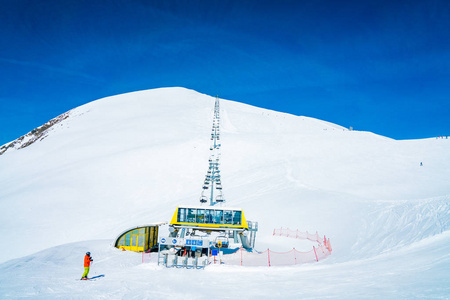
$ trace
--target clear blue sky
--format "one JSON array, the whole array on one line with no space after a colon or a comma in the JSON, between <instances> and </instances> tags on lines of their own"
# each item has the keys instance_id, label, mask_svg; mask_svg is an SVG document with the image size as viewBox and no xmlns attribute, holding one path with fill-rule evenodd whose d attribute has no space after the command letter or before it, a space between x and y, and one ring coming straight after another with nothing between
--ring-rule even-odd
<instances>
[{"instance_id":1,"label":"clear blue sky","mask_svg":"<svg viewBox=\"0 0 450 300\"><path fill-rule=\"evenodd\" d=\"M373 1L266 1L262 0L214 1L126 0L120 1L66 0L9 0L0 2L0 145L10 141L70 109L99 98L132 91L171 86L182 86L207 94L279 111L313 117L398 139L421 138L450 134L450 1L379 0Z\"/></svg>"}]
</instances>

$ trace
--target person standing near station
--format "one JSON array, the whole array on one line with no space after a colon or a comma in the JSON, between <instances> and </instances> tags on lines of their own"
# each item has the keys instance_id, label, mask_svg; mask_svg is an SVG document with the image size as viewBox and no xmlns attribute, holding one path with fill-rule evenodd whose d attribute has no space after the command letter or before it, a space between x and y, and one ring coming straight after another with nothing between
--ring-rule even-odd
<instances>
[{"instance_id":1,"label":"person standing near station","mask_svg":"<svg viewBox=\"0 0 450 300\"><path fill-rule=\"evenodd\" d=\"M81 279L82 280L86 280L88 279L88 275L90 267L90 263L94 260L93 259L91 256L90 252L87 252L84 259L84 268L85 270Z\"/></svg>"}]
</instances>

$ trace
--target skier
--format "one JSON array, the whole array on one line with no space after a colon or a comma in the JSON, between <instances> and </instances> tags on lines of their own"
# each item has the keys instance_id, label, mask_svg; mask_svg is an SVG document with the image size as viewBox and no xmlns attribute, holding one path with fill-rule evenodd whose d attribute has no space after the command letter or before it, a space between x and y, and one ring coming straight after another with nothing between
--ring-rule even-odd
<instances>
[{"instance_id":1,"label":"skier","mask_svg":"<svg viewBox=\"0 0 450 300\"><path fill-rule=\"evenodd\" d=\"M93 261L92 257L90 256L90 252L87 252L84 259L84 268L85 270L82 276L81 280L86 280L89 278L87 277L89 272L90 266L91 261Z\"/></svg>"}]
</instances>

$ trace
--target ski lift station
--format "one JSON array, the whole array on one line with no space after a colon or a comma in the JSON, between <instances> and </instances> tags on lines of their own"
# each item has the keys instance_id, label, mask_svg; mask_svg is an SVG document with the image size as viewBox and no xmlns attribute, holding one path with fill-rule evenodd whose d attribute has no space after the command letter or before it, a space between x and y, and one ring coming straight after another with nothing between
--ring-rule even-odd
<instances>
[{"instance_id":1,"label":"ski lift station","mask_svg":"<svg viewBox=\"0 0 450 300\"><path fill-rule=\"evenodd\" d=\"M125 250L143 252L158 251L158 262L168 267L171 266L191 268L201 268L207 266L210 256L234 253L241 248L251 251L255 245L256 233L258 229L258 223L247 220L242 209L225 206L225 202L219 166L221 144L217 143L220 138L220 113L219 100L217 97L215 101L213 127L211 137L212 142L210 147L211 155L200 198L200 205L181 205L177 207L169 224L169 232L165 235L160 233L159 227L165 223L157 223L128 229L119 235L115 242L115 247Z\"/></svg>"},{"instance_id":2,"label":"ski lift station","mask_svg":"<svg viewBox=\"0 0 450 300\"><path fill-rule=\"evenodd\" d=\"M257 228L257 224L246 220L243 212L240 208L192 206L179 206L175 212L170 223L170 227L171 237L178 237L183 238L187 235L195 236L205 234L209 238L214 237L212 247L218 247L219 241L221 242L223 248L228 248L233 244L238 244L236 248L242 247L250 250L254 246Z\"/></svg>"}]
</instances>

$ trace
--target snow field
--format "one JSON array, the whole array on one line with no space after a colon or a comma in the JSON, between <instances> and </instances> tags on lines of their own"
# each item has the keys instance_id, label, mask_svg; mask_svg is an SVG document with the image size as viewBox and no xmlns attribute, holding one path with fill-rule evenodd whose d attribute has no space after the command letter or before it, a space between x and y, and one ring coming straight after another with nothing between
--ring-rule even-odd
<instances>
[{"instance_id":1,"label":"snow field","mask_svg":"<svg viewBox=\"0 0 450 300\"><path fill-rule=\"evenodd\" d=\"M230 206L243 208L246 218L259 223L256 246L258 250L288 251L298 247L310 251L312 244L300 244L292 239L271 236L274 228L287 227L330 237L333 254L322 262L290 267L266 267L210 266L203 271L159 268L153 263L141 264L141 254L119 251L110 246L115 236L127 228L152 222L169 221L178 204L197 205L205 172L208 167L210 129L213 115L214 98L181 88L164 88L121 95L98 100L72 110L69 117L53 128L45 139L23 149L8 151L0 157L0 234L9 244L0 248L0 298L68 298L149 299L178 296L205 299L219 295L222 299L241 297L252 299L314 299L318 298L363 299L449 298L450 267L449 254L450 141L439 139L397 141L366 132L350 131L328 122L270 111L221 99L221 172L224 196ZM93 254L95 260L90 276L105 274L105 278L90 282L74 281L83 273L82 260L86 250Z\"/></svg>"}]
</instances>

